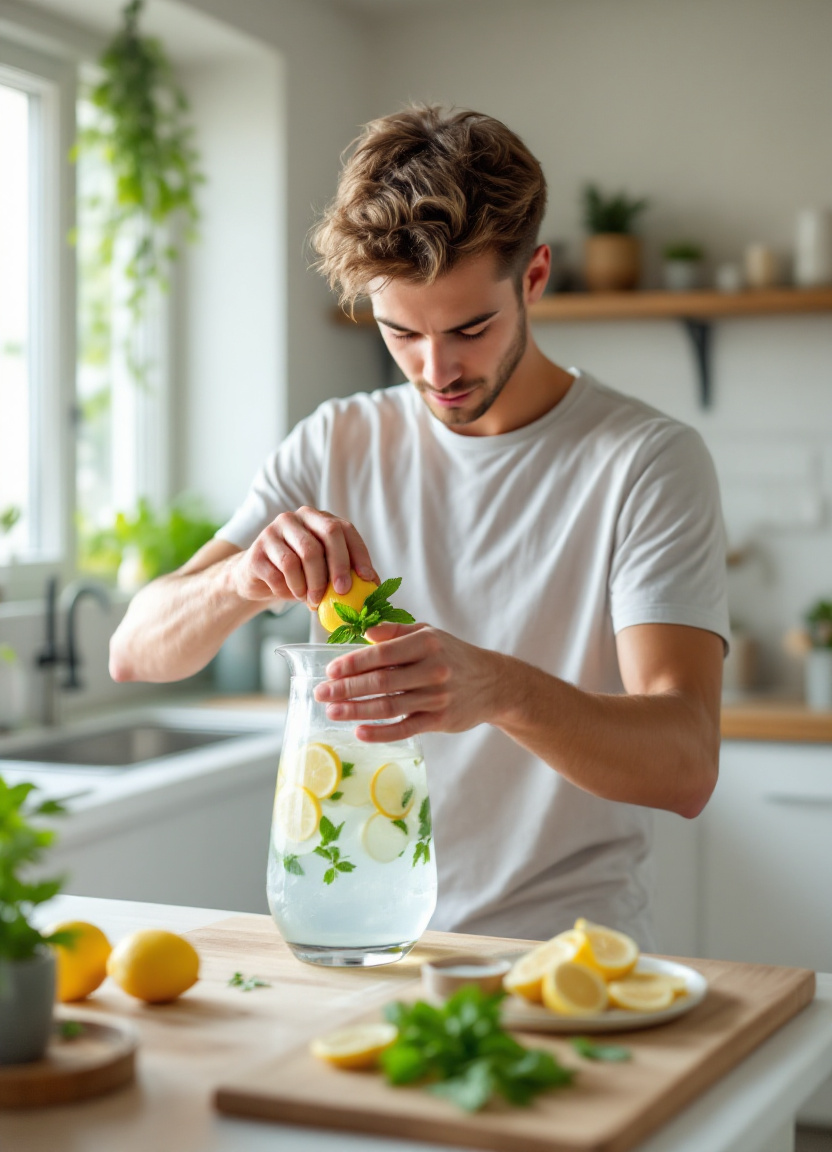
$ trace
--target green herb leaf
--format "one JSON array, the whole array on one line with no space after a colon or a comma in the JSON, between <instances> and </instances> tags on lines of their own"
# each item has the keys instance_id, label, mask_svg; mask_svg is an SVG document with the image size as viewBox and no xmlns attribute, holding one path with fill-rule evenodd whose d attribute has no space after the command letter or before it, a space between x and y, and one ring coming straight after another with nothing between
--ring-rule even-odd
<instances>
[{"instance_id":1,"label":"green herb leaf","mask_svg":"<svg viewBox=\"0 0 832 1152\"><path fill-rule=\"evenodd\" d=\"M242 991L247 992L260 987L271 987L270 983L258 977L254 976L247 977L237 970L228 981L228 986L240 988Z\"/></svg>"},{"instance_id":2,"label":"green herb leaf","mask_svg":"<svg viewBox=\"0 0 832 1152\"><path fill-rule=\"evenodd\" d=\"M406 809L413 795L414 789L412 786L405 790L402 796L401 803L402 809Z\"/></svg>"},{"instance_id":3,"label":"green herb leaf","mask_svg":"<svg viewBox=\"0 0 832 1152\"><path fill-rule=\"evenodd\" d=\"M426 839L430 837L432 833L432 826L429 797L425 797L420 807L419 814L419 827L418 834L420 839Z\"/></svg>"},{"instance_id":4,"label":"green herb leaf","mask_svg":"<svg viewBox=\"0 0 832 1152\"><path fill-rule=\"evenodd\" d=\"M64 1020L59 1023L59 1033L62 1039L67 1040L72 1040L76 1039L82 1035L84 1031L84 1027L80 1022L72 1020Z\"/></svg>"},{"instance_id":5,"label":"green herb leaf","mask_svg":"<svg viewBox=\"0 0 832 1152\"><path fill-rule=\"evenodd\" d=\"M331 852L328 848L318 845L313 850L313 852L326 860L331 861Z\"/></svg>"},{"instance_id":6,"label":"green herb leaf","mask_svg":"<svg viewBox=\"0 0 832 1152\"><path fill-rule=\"evenodd\" d=\"M337 614L346 624L351 625L358 624L360 618L359 613L355 609L348 605L334 600L332 604Z\"/></svg>"},{"instance_id":7,"label":"green herb leaf","mask_svg":"<svg viewBox=\"0 0 832 1152\"><path fill-rule=\"evenodd\" d=\"M598 1043L588 1038L575 1036L570 1039L570 1043L574 1050L584 1058L592 1061L615 1062L625 1062L631 1059L631 1052L628 1048L613 1044Z\"/></svg>"},{"instance_id":8,"label":"green herb leaf","mask_svg":"<svg viewBox=\"0 0 832 1152\"><path fill-rule=\"evenodd\" d=\"M338 872L347 873L354 871L356 866L352 863L346 860L336 862L335 866Z\"/></svg>"},{"instance_id":9,"label":"green herb leaf","mask_svg":"<svg viewBox=\"0 0 832 1152\"><path fill-rule=\"evenodd\" d=\"M370 611L377 610L389 600L400 588L402 581L401 576L383 581L376 590L369 594L364 603L365 607Z\"/></svg>"},{"instance_id":10,"label":"green herb leaf","mask_svg":"<svg viewBox=\"0 0 832 1152\"><path fill-rule=\"evenodd\" d=\"M324 846L337 840L344 826L344 821L336 827L328 817L322 815L319 826L322 838L322 845Z\"/></svg>"},{"instance_id":11,"label":"green herb leaf","mask_svg":"<svg viewBox=\"0 0 832 1152\"><path fill-rule=\"evenodd\" d=\"M354 634L353 627L346 625L342 625L334 630L327 639L327 644L340 644L352 642Z\"/></svg>"},{"instance_id":12,"label":"green herb leaf","mask_svg":"<svg viewBox=\"0 0 832 1152\"><path fill-rule=\"evenodd\" d=\"M404 609L396 608L392 606L388 606L381 610L380 615L382 622L409 624L415 623L415 617Z\"/></svg>"},{"instance_id":13,"label":"green herb leaf","mask_svg":"<svg viewBox=\"0 0 832 1152\"><path fill-rule=\"evenodd\" d=\"M502 1095L510 1104L525 1105L538 1093L546 1089L570 1084L574 1074L559 1064L547 1051L525 1048L501 1026L499 1015L503 992L489 997L476 987L470 986L460 990L439 1008L421 1001L413 1003L396 1002L385 1006L384 1015L398 1030L398 1039L381 1054L380 1062L388 1080L396 1085L424 1082L429 1091L447 1099L466 1111L477 1111L496 1095Z\"/></svg>"},{"instance_id":14,"label":"green herb leaf","mask_svg":"<svg viewBox=\"0 0 832 1152\"><path fill-rule=\"evenodd\" d=\"M354 763L350 762L342 762L342 778L344 779L348 778L353 775L354 771Z\"/></svg>"},{"instance_id":15,"label":"green herb leaf","mask_svg":"<svg viewBox=\"0 0 832 1152\"><path fill-rule=\"evenodd\" d=\"M331 801L336 801L340 800L343 796L343 791L335 791L327 798Z\"/></svg>"},{"instance_id":16,"label":"green herb leaf","mask_svg":"<svg viewBox=\"0 0 832 1152\"><path fill-rule=\"evenodd\" d=\"M337 874L335 868L329 868L324 874L323 880L325 884L330 885L334 880Z\"/></svg>"},{"instance_id":17,"label":"green herb leaf","mask_svg":"<svg viewBox=\"0 0 832 1152\"><path fill-rule=\"evenodd\" d=\"M396 819L392 821L393 825L400 829L405 835L409 835L409 831L406 822L402 819Z\"/></svg>"},{"instance_id":18,"label":"green herb leaf","mask_svg":"<svg viewBox=\"0 0 832 1152\"><path fill-rule=\"evenodd\" d=\"M283 857L283 861L284 869L288 872L295 875L301 876L305 875L304 871L296 854L290 854Z\"/></svg>"}]
</instances>

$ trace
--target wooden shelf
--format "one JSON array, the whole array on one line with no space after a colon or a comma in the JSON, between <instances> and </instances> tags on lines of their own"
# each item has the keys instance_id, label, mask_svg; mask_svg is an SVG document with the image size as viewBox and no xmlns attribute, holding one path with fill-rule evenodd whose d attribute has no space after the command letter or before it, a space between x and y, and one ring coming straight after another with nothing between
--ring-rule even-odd
<instances>
[{"instance_id":1,"label":"wooden shelf","mask_svg":"<svg viewBox=\"0 0 832 1152\"><path fill-rule=\"evenodd\" d=\"M800 702L768 699L759 699L740 702L722 703L721 728L723 739L804 743L832 743L832 712L813 712Z\"/></svg>"},{"instance_id":2,"label":"wooden shelf","mask_svg":"<svg viewBox=\"0 0 832 1152\"><path fill-rule=\"evenodd\" d=\"M789 288L785 287L727 293L712 290L688 292L653 291L637 291L614 293L562 293L545 296L529 308L530 320L540 323L672 319L682 322L691 342L695 358L702 406L709 407L711 403L711 323L716 320L727 318L809 314L832 312L832 287L812 288ZM365 327L376 327L369 304L356 308L354 320L338 309L336 315L337 322Z\"/></svg>"},{"instance_id":3,"label":"wooden shelf","mask_svg":"<svg viewBox=\"0 0 832 1152\"><path fill-rule=\"evenodd\" d=\"M599 321L641 319L715 319L726 317L832 312L832 287L817 288L781 288L728 293L713 291L680 292L658 291L640 291L613 293L562 293L545 296L529 309L530 318L537 322ZM368 305L356 309L354 322L361 326L372 326L375 322ZM338 308L336 316L340 323L351 324L352 320Z\"/></svg>"}]
</instances>

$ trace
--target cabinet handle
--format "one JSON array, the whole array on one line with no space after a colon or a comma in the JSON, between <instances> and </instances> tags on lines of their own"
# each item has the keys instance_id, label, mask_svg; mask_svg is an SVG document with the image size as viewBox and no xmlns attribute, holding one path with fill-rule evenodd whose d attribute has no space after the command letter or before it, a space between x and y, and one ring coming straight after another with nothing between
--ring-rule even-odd
<instances>
[{"instance_id":1,"label":"cabinet handle","mask_svg":"<svg viewBox=\"0 0 832 1152\"><path fill-rule=\"evenodd\" d=\"M764 795L764 800L769 803L780 805L800 807L832 808L832 795L825 794L773 792Z\"/></svg>"}]
</instances>

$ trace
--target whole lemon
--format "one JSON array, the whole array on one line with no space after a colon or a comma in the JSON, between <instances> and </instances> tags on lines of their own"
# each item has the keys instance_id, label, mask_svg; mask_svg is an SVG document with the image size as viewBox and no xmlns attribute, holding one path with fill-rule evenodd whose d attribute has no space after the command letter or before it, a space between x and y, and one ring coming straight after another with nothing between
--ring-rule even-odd
<instances>
[{"instance_id":1,"label":"whole lemon","mask_svg":"<svg viewBox=\"0 0 832 1152\"><path fill-rule=\"evenodd\" d=\"M113 950L107 963L107 974L128 994L150 1003L160 1003L174 1000L192 986L198 979L199 957L192 945L181 936L164 930L140 930L121 940Z\"/></svg>"},{"instance_id":2,"label":"whole lemon","mask_svg":"<svg viewBox=\"0 0 832 1152\"><path fill-rule=\"evenodd\" d=\"M61 1002L78 1001L88 996L100 986L107 974L107 962L112 950L106 935L95 925L80 921L54 923L43 934L47 936L57 932L72 932L75 936L71 943L53 945L56 958L56 999Z\"/></svg>"},{"instance_id":3,"label":"whole lemon","mask_svg":"<svg viewBox=\"0 0 832 1152\"><path fill-rule=\"evenodd\" d=\"M344 604L359 612L368 596L377 589L378 585L372 582L361 579L355 572L351 571L352 584L349 591L345 593L337 593L330 581L317 610L318 617L322 627L330 634L345 623L334 608L334 601Z\"/></svg>"}]
</instances>

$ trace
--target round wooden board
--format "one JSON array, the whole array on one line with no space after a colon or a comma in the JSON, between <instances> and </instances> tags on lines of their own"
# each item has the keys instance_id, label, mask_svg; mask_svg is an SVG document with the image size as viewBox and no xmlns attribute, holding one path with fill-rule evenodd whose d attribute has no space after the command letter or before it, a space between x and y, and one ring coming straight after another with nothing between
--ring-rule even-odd
<instances>
[{"instance_id":1,"label":"round wooden board","mask_svg":"<svg viewBox=\"0 0 832 1152\"><path fill-rule=\"evenodd\" d=\"M113 1018L68 1008L56 1008L55 1031L45 1057L41 1060L26 1064L0 1066L0 1109L20 1109L64 1104L104 1094L131 1082L134 1078L135 1054L138 1043L138 1035L132 1026ZM64 1021L77 1021L84 1030L77 1036L69 1040L62 1037L60 1027Z\"/></svg>"}]
</instances>

